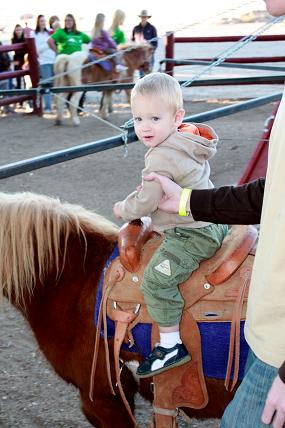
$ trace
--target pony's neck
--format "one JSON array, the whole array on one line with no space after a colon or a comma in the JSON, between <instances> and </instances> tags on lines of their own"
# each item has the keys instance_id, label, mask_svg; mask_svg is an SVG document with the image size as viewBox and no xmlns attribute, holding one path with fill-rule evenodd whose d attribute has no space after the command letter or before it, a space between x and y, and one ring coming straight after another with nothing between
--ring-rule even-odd
<instances>
[{"instance_id":1,"label":"pony's neck","mask_svg":"<svg viewBox=\"0 0 285 428\"><path fill-rule=\"evenodd\" d=\"M36 284L33 296L26 303L26 309L20 308L27 319L34 333L40 347L45 356L60 376L80 388L86 388L89 378L93 346L95 338L94 313L97 286L105 263L112 251L114 244L105 238L94 240L87 238L87 253L75 240L70 242L65 268L57 282L51 277L47 279L44 285ZM82 370L87 374L73 373L71 361L78 366L82 365Z\"/></svg>"}]
</instances>

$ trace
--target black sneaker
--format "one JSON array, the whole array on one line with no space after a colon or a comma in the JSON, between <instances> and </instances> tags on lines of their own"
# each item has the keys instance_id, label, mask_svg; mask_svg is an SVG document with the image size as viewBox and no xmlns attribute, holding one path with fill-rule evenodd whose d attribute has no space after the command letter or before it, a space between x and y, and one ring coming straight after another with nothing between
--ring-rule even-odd
<instances>
[{"instance_id":1,"label":"black sneaker","mask_svg":"<svg viewBox=\"0 0 285 428\"><path fill-rule=\"evenodd\" d=\"M136 373L138 377L143 378L149 377L163 372L169 369L182 365L191 360L191 357L188 352L184 344L177 343L174 347L170 348L165 348L159 345L160 344L156 345L150 354L139 366Z\"/></svg>"}]
</instances>

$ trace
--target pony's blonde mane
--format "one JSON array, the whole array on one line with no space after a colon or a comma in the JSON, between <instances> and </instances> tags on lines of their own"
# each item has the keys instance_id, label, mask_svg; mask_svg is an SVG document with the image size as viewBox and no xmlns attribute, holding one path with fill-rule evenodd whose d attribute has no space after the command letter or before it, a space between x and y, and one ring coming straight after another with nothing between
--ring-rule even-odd
<instances>
[{"instance_id":1,"label":"pony's blonde mane","mask_svg":"<svg viewBox=\"0 0 285 428\"><path fill-rule=\"evenodd\" d=\"M58 277L63 269L62 263L65 259L68 239L72 232L84 239L87 232L93 231L114 241L117 239L118 231L117 226L101 216L86 210L80 206L61 202L57 199L31 193L26 192L11 194L0 193L0 299L4 295L18 304L23 303L23 296L32 293L37 279L43 283L48 273L53 269Z\"/></svg>"}]
</instances>

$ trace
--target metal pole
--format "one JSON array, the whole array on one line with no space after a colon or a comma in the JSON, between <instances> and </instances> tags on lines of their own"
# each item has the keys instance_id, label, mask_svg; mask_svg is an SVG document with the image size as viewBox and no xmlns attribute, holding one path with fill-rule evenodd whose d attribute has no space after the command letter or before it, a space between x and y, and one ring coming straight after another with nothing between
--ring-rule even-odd
<instances>
[{"instance_id":1,"label":"metal pole","mask_svg":"<svg viewBox=\"0 0 285 428\"><path fill-rule=\"evenodd\" d=\"M258 65L251 65L243 63L242 64L225 62L227 61L227 60L220 64L217 64L218 67L232 68L249 69L259 70L278 71L285 71L285 67L274 66ZM160 64L171 62L173 62L175 66L192 65L208 65L212 63L212 61L198 60L187 59L175 60L176 59L170 60L166 58L160 61Z\"/></svg>"},{"instance_id":2,"label":"metal pole","mask_svg":"<svg viewBox=\"0 0 285 428\"><path fill-rule=\"evenodd\" d=\"M169 32L168 34L167 32L167 39L165 52L165 56L168 58L174 58L174 34L173 32ZM173 76L173 63L169 62L171 63L167 63L166 68L166 70L165 70L168 75Z\"/></svg>"},{"instance_id":3,"label":"metal pole","mask_svg":"<svg viewBox=\"0 0 285 428\"><path fill-rule=\"evenodd\" d=\"M0 179L6 178L52 165L64 162L73 159L109 149L123 145L125 144L121 136L117 136L106 139L88 143L81 145L39 156L5 165L0 168ZM208 112L192 115L185 118L185 122L200 122L212 120L238 112L251 109L281 99L283 93L278 93L271 95L257 98L237 104L212 110ZM133 142L137 140L136 134L135 134L132 126L128 130L128 142Z\"/></svg>"},{"instance_id":4,"label":"metal pole","mask_svg":"<svg viewBox=\"0 0 285 428\"><path fill-rule=\"evenodd\" d=\"M285 74L281 74L279 75L251 76L247 77L227 78L220 78L200 79L192 82L190 86L194 87L203 86L236 85L259 84L283 84L285 79ZM72 92L83 91L98 91L115 90L119 89L121 90L132 89L135 83L127 83L123 84L101 84L73 86L55 87L49 88L52 93ZM39 92L44 94L45 88L38 89L23 90L0 90L0 94L5 96L10 95L35 95ZM181 85L186 82L185 80L178 82Z\"/></svg>"},{"instance_id":5,"label":"metal pole","mask_svg":"<svg viewBox=\"0 0 285 428\"><path fill-rule=\"evenodd\" d=\"M240 185L248 182L263 176L265 176L268 155L269 141L273 124L279 107L280 102L278 102L273 111L272 115L265 121L263 133L260 140L256 146L254 151L250 159L244 172L239 180L238 185Z\"/></svg>"},{"instance_id":6,"label":"metal pole","mask_svg":"<svg viewBox=\"0 0 285 428\"><path fill-rule=\"evenodd\" d=\"M198 37L176 37L175 39L175 43L210 43L229 42L233 42L241 40L241 39L247 37L245 36L211 36L213 37L201 36L202 37L196 36ZM257 36L255 40L253 40L254 42L259 41L271 42L272 41L283 41L285 40L285 36L284 34L280 34L278 35L263 35Z\"/></svg>"},{"instance_id":7,"label":"metal pole","mask_svg":"<svg viewBox=\"0 0 285 428\"><path fill-rule=\"evenodd\" d=\"M29 37L25 39L27 44L28 55L30 74L31 79L33 88L37 88L39 84L40 75L39 74L39 68L36 49L35 40L33 37ZM41 97L38 101L36 94L33 98L34 109L34 113L41 115L42 113L42 106Z\"/></svg>"}]
</instances>

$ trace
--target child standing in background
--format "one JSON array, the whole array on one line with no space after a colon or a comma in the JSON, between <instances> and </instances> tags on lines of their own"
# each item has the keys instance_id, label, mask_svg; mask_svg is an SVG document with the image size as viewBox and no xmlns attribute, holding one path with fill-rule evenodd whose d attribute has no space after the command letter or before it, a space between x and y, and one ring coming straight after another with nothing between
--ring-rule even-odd
<instances>
[{"instance_id":1,"label":"child standing in background","mask_svg":"<svg viewBox=\"0 0 285 428\"><path fill-rule=\"evenodd\" d=\"M109 32L112 38L115 42L117 46L121 45L126 43L126 38L124 33L119 26L123 25L125 18L125 13L121 10L119 9L115 11L111 27L110 28Z\"/></svg>"}]
</instances>

